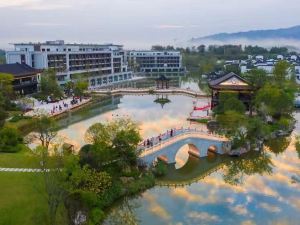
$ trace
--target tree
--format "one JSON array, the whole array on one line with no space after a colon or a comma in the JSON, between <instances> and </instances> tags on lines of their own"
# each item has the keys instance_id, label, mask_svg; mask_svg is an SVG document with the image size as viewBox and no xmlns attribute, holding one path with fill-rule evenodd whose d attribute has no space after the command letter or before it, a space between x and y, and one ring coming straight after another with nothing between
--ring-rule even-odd
<instances>
[{"instance_id":1,"label":"tree","mask_svg":"<svg viewBox=\"0 0 300 225\"><path fill-rule=\"evenodd\" d=\"M76 74L75 78L74 76L73 90L75 95L78 96L83 96L85 91L87 90L89 85L86 74Z\"/></svg>"},{"instance_id":2,"label":"tree","mask_svg":"<svg viewBox=\"0 0 300 225\"><path fill-rule=\"evenodd\" d=\"M61 89L57 82L56 77L56 73L54 70L50 69L46 70L45 69L41 75L41 91L42 97L46 99L49 96L51 96L55 98L59 98L63 96L62 90Z\"/></svg>"},{"instance_id":3,"label":"tree","mask_svg":"<svg viewBox=\"0 0 300 225\"><path fill-rule=\"evenodd\" d=\"M214 112L217 114L223 114L227 111L234 111L239 113L244 114L246 110L245 105L239 100L237 95L236 94L228 93L220 93L220 97L218 106L214 109Z\"/></svg>"},{"instance_id":4,"label":"tree","mask_svg":"<svg viewBox=\"0 0 300 225\"><path fill-rule=\"evenodd\" d=\"M287 55L288 53L288 48L284 47L272 47L269 52L271 54L276 54Z\"/></svg>"},{"instance_id":5,"label":"tree","mask_svg":"<svg viewBox=\"0 0 300 225\"><path fill-rule=\"evenodd\" d=\"M6 117L7 119L8 114L5 109L5 101L4 97L0 91L0 129L2 128L5 122Z\"/></svg>"},{"instance_id":6,"label":"tree","mask_svg":"<svg viewBox=\"0 0 300 225\"><path fill-rule=\"evenodd\" d=\"M21 150L20 145L21 144L23 143L23 139L17 129L10 127L4 127L4 128L0 130L0 152L17 152Z\"/></svg>"},{"instance_id":7,"label":"tree","mask_svg":"<svg viewBox=\"0 0 300 225\"><path fill-rule=\"evenodd\" d=\"M292 96L287 92L286 92L278 86L277 85L267 84L262 88L258 91L255 97L255 105L257 110L264 115L279 118L283 115L290 115L293 111L294 110L293 105L293 96Z\"/></svg>"},{"instance_id":8,"label":"tree","mask_svg":"<svg viewBox=\"0 0 300 225\"><path fill-rule=\"evenodd\" d=\"M201 45L197 47L197 49L200 54L204 54L205 52L206 45L205 47L205 45Z\"/></svg>"},{"instance_id":9,"label":"tree","mask_svg":"<svg viewBox=\"0 0 300 225\"><path fill-rule=\"evenodd\" d=\"M232 72L238 75L242 74L241 73L241 70L238 64L234 65L226 65L225 67L225 71L226 73L230 73Z\"/></svg>"},{"instance_id":10,"label":"tree","mask_svg":"<svg viewBox=\"0 0 300 225\"><path fill-rule=\"evenodd\" d=\"M57 146L53 146L51 157L49 153L49 149L43 146L38 146L35 150L40 160L40 164L42 172L47 201L48 211L49 224L54 225L58 224L57 221L57 214L59 207L64 201L68 195L68 173L66 173L64 166L64 154L60 153Z\"/></svg>"},{"instance_id":11,"label":"tree","mask_svg":"<svg viewBox=\"0 0 300 225\"><path fill-rule=\"evenodd\" d=\"M233 185L243 184L245 175L251 176L249 175L259 174L261 175L266 173L271 175L272 171L272 161L270 157L271 156L264 152L251 152L253 153L242 159L236 159L228 161L225 165L227 167L223 176L225 182L230 184Z\"/></svg>"},{"instance_id":12,"label":"tree","mask_svg":"<svg viewBox=\"0 0 300 225\"><path fill-rule=\"evenodd\" d=\"M273 70L273 74L275 79L276 84L280 86L282 86L285 82L291 71L291 65L286 61L279 61L275 66Z\"/></svg>"},{"instance_id":13,"label":"tree","mask_svg":"<svg viewBox=\"0 0 300 225\"><path fill-rule=\"evenodd\" d=\"M111 161L116 161L120 164L122 168L129 166L136 165L138 156L137 146L141 139L139 132L138 127L136 123L129 119L118 119L107 124L97 123L91 126L87 131L85 135L85 140L89 143L94 145L94 150L92 147L90 151L98 152L101 156L103 153L103 158L107 158ZM108 156L108 152L114 158L110 159Z\"/></svg>"},{"instance_id":14,"label":"tree","mask_svg":"<svg viewBox=\"0 0 300 225\"><path fill-rule=\"evenodd\" d=\"M97 194L100 195L104 194L112 185L112 179L110 175L106 172L99 172L94 169L89 168L88 166L85 166L79 170L74 171L70 179L72 183L72 187L76 189Z\"/></svg>"},{"instance_id":15,"label":"tree","mask_svg":"<svg viewBox=\"0 0 300 225\"><path fill-rule=\"evenodd\" d=\"M225 113L223 114L217 115L217 120L219 124L221 129L227 134L234 137L234 136L241 137L245 137L245 128L247 124L246 116L245 115L235 111L225 111Z\"/></svg>"},{"instance_id":16,"label":"tree","mask_svg":"<svg viewBox=\"0 0 300 225\"><path fill-rule=\"evenodd\" d=\"M166 49L162 46L160 45L153 45L151 49L154 51L162 51Z\"/></svg>"},{"instance_id":17,"label":"tree","mask_svg":"<svg viewBox=\"0 0 300 225\"><path fill-rule=\"evenodd\" d=\"M10 74L0 73L0 92L4 95L5 93L5 96L11 96L13 92L13 88L12 85L13 79L14 81L13 75Z\"/></svg>"},{"instance_id":18,"label":"tree","mask_svg":"<svg viewBox=\"0 0 300 225\"><path fill-rule=\"evenodd\" d=\"M243 76L251 85L255 90L259 90L257 89L261 88L267 83L268 79L267 72L265 70L261 69L253 69L247 72L248 73L243 74Z\"/></svg>"},{"instance_id":19,"label":"tree","mask_svg":"<svg viewBox=\"0 0 300 225\"><path fill-rule=\"evenodd\" d=\"M51 142L56 136L57 134L57 125L54 119L46 116L42 116L42 117L36 119L34 129L36 133L35 135L34 133L34 138L38 138L40 140L41 144L41 146L48 150Z\"/></svg>"}]
</instances>

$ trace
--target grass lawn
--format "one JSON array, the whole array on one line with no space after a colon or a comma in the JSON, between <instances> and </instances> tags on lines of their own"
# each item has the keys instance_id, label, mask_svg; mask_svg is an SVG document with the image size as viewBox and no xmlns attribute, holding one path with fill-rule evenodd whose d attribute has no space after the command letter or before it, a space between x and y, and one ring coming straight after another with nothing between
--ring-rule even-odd
<instances>
[{"instance_id":1,"label":"grass lawn","mask_svg":"<svg viewBox=\"0 0 300 225\"><path fill-rule=\"evenodd\" d=\"M38 158L33 155L30 151L25 148L21 151L16 153L0 153L0 167L9 168L38 168L39 166L39 162Z\"/></svg>"},{"instance_id":2,"label":"grass lawn","mask_svg":"<svg viewBox=\"0 0 300 225\"><path fill-rule=\"evenodd\" d=\"M26 173L4 172L0 172L0 217L0 225L42 225L47 224L47 200L43 183L43 178L41 174L37 173ZM62 215L58 215L59 224L67 224ZM60 213L64 211L61 208Z\"/></svg>"},{"instance_id":3,"label":"grass lawn","mask_svg":"<svg viewBox=\"0 0 300 225\"><path fill-rule=\"evenodd\" d=\"M41 194L42 184L42 176L37 174L31 173L0 172L0 216L0 225L16 225L20 224L25 225L37 224L41 218L43 213L47 212L47 205L46 198L45 194Z\"/></svg>"}]
</instances>

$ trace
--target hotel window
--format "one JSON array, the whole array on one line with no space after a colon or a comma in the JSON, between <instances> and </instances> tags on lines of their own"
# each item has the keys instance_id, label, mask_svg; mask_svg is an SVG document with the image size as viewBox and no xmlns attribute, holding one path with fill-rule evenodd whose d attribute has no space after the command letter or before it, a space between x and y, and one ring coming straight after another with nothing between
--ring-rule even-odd
<instances>
[{"instance_id":1,"label":"hotel window","mask_svg":"<svg viewBox=\"0 0 300 225\"><path fill-rule=\"evenodd\" d=\"M107 84L107 78L105 76L103 79L103 84Z\"/></svg>"},{"instance_id":2,"label":"hotel window","mask_svg":"<svg viewBox=\"0 0 300 225\"><path fill-rule=\"evenodd\" d=\"M91 82L91 86L95 86L95 79L92 79Z\"/></svg>"},{"instance_id":3,"label":"hotel window","mask_svg":"<svg viewBox=\"0 0 300 225\"><path fill-rule=\"evenodd\" d=\"M114 80L115 82L118 81L118 76L114 76Z\"/></svg>"},{"instance_id":4,"label":"hotel window","mask_svg":"<svg viewBox=\"0 0 300 225\"><path fill-rule=\"evenodd\" d=\"M113 77L111 75L109 78L109 82L110 84L113 80Z\"/></svg>"},{"instance_id":5,"label":"hotel window","mask_svg":"<svg viewBox=\"0 0 300 225\"><path fill-rule=\"evenodd\" d=\"M97 79L97 84L100 85L102 84L102 79L100 78Z\"/></svg>"}]
</instances>

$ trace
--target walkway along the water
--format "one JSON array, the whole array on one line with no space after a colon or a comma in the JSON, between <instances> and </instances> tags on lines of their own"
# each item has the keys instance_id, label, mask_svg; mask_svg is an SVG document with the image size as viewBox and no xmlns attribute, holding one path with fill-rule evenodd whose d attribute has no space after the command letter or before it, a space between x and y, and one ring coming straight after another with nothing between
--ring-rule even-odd
<instances>
[{"instance_id":1,"label":"walkway along the water","mask_svg":"<svg viewBox=\"0 0 300 225\"><path fill-rule=\"evenodd\" d=\"M195 97L201 97L205 98L209 97L209 96L203 93L195 91L188 89L177 88L161 89L157 89L153 87L149 87L151 88L130 88L110 89L91 89L88 91L92 94L106 95L121 94L184 94Z\"/></svg>"}]
</instances>

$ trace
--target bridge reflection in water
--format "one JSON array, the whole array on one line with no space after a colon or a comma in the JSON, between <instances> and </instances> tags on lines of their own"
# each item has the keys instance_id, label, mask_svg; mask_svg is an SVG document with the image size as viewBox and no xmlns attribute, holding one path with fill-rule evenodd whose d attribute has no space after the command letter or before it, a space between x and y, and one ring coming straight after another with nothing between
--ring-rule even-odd
<instances>
[{"instance_id":1,"label":"bridge reflection in water","mask_svg":"<svg viewBox=\"0 0 300 225\"><path fill-rule=\"evenodd\" d=\"M166 186L182 186L189 185L198 181L205 178L205 177L222 168L226 162L230 160L228 156L211 153L206 157L199 158L192 155L189 155L188 161L184 166L179 169L176 169L175 164L166 164L167 168L166 175L161 178L157 181L157 185Z\"/></svg>"}]
</instances>

